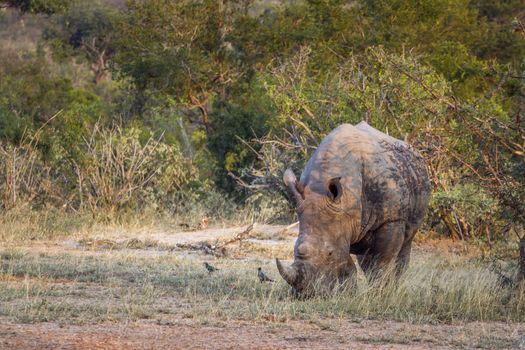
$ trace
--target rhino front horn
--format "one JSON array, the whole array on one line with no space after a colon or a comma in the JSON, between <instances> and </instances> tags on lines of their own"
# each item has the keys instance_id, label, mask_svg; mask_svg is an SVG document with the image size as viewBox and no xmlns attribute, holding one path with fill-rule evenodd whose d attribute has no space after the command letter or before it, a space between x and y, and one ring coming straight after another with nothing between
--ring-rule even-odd
<instances>
[{"instance_id":1,"label":"rhino front horn","mask_svg":"<svg viewBox=\"0 0 525 350\"><path fill-rule=\"evenodd\" d=\"M283 266L279 259L276 258L276 262L279 273L288 284L293 287L294 286L297 279L297 271L292 267Z\"/></svg>"}]
</instances>

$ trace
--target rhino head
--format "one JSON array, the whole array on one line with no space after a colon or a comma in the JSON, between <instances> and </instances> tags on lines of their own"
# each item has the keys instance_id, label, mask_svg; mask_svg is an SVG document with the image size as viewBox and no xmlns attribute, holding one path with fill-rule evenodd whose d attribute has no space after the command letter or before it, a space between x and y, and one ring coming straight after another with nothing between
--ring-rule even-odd
<instances>
[{"instance_id":1,"label":"rhino head","mask_svg":"<svg viewBox=\"0 0 525 350\"><path fill-rule=\"evenodd\" d=\"M286 266L276 258L277 267L281 276L289 284L296 295L307 290L312 291L314 285L318 285L332 287L335 283L343 281L352 274L355 268L349 253L352 235L359 226L360 210L356 210L360 197L355 195L353 191L348 190L348 184L342 176L317 176L306 184L297 181L295 176L291 170L287 170L284 175L284 182L295 199L297 212L299 220L299 235L294 246L294 263L290 266Z\"/></svg>"}]
</instances>

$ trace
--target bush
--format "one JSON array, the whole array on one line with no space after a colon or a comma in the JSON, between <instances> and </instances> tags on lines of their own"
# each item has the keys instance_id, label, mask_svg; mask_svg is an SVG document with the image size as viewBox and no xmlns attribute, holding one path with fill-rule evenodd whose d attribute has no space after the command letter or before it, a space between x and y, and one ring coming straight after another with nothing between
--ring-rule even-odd
<instances>
[{"instance_id":1,"label":"bush","mask_svg":"<svg viewBox=\"0 0 525 350\"><path fill-rule=\"evenodd\" d=\"M7 210L20 206L29 206L33 207L36 203L40 203L52 198L60 192L53 184L50 176L52 169L42 162L40 153L31 142L24 141L20 146L11 145L5 142L0 142L0 208Z\"/></svg>"},{"instance_id":2,"label":"bush","mask_svg":"<svg viewBox=\"0 0 525 350\"><path fill-rule=\"evenodd\" d=\"M281 177L285 168L290 167L299 172L323 138L334 128L343 123L355 124L363 120L379 130L400 139L404 139L421 152L427 164L431 182L436 192L433 201L430 222L442 221L451 237L464 238L485 235L489 239L509 229L503 227L504 221L519 230L523 216L523 176L519 175L524 163L519 157L522 141L520 131L504 108L504 102L488 95L471 105L468 98L462 99L454 93L453 83L447 80L417 56L391 53L382 47L371 47L361 54L353 54L339 64L338 70L321 71L312 60L312 51L306 46L293 58L269 68L267 72L259 76L276 111L276 117L269 119L269 130L265 136L254 142L257 147L258 163L239 172L250 185L246 188L273 191L280 187L283 192Z\"/></svg>"},{"instance_id":3,"label":"bush","mask_svg":"<svg viewBox=\"0 0 525 350\"><path fill-rule=\"evenodd\" d=\"M175 198L178 192L183 190L197 177L197 171L192 162L184 157L177 145L169 145L162 143L160 139L154 139L151 134L132 127L125 129L118 127L107 130L96 127L89 140L85 140L85 158L80 162L73 161L78 180L79 198L79 207L88 206L92 212L99 212L102 208L112 215L117 215L121 210L143 208L149 205L167 204L171 198Z\"/></svg>"},{"instance_id":4,"label":"bush","mask_svg":"<svg viewBox=\"0 0 525 350\"><path fill-rule=\"evenodd\" d=\"M497 212L501 209L497 200L481 187L471 183L455 185L452 189L444 190L436 190L432 195L430 205L431 211L438 212L442 215L446 213L450 215L452 220L451 224L455 224L457 228L451 229L449 227L449 232L459 234L461 239L465 239L471 237L479 237L486 234L489 230L494 228L499 222ZM446 218L442 218L447 226Z\"/></svg>"},{"instance_id":5,"label":"bush","mask_svg":"<svg viewBox=\"0 0 525 350\"><path fill-rule=\"evenodd\" d=\"M153 137L151 132L133 127L125 128L117 126L110 128L103 128L97 124L89 137L82 138L78 148L81 152L65 154L61 157L48 158L44 157L44 151L38 147L38 133L32 138L24 138L18 147L4 142L0 143L0 204L3 209L10 209L19 206L28 206L36 209L46 206L79 210L89 209L94 215L101 213L111 217L127 210L141 210L149 206L167 208L183 199L181 193L193 186L198 186L198 171L192 161L184 157L176 144L169 145Z\"/></svg>"}]
</instances>

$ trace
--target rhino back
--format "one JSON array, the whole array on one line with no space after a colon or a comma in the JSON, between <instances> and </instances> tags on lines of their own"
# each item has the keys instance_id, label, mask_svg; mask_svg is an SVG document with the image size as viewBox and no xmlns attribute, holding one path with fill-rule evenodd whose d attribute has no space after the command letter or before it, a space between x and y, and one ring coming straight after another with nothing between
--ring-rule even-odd
<instances>
[{"instance_id":1,"label":"rhino back","mask_svg":"<svg viewBox=\"0 0 525 350\"><path fill-rule=\"evenodd\" d=\"M365 121L361 121L358 125L355 126L355 128L364 133L365 133L374 139L378 141L381 140L392 144L399 143L406 145L404 142L394 138L372 127L367 123Z\"/></svg>"},{"instance_id":2,"label":"rhino back","mask_svg":"<svg viewBox=\"0 0 525 350\"><path fill-rule=\"evenodd\" d=\"M346 185L346 189L360 200L362 227L363 231L373 230L387 221L405 220L412 225L419 226L426 210L430 188L427 171L423 160L419 153L407 144L381 132L363 122L354 127L350 124L344 124L333 130L321 143L307 164L301 176L301 182L316 192L326 191L323 186L329 178L341 177Z\"/></svg>"},{"instance_id":3,"label":"rhino back","mask_svg":"<svg viewBox=\"0 0 525 350\"><path fill-rule=\"evenodd\" d=\"M365 122L361 122L355 127L372 138L378 143L375 152L363 154L363 190L364 208L367 212L372 230L388 221L405 220L409 226L417 227L421 224L428 205L430 190L428 175L424 161L420 154L412 147L406 143L383 133L370 126Z\"/></svg>"}]
</instances>

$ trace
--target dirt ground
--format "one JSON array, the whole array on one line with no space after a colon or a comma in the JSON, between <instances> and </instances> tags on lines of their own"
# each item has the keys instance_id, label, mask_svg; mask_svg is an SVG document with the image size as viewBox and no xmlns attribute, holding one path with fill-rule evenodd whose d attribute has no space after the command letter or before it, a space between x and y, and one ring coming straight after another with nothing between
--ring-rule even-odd
<instances>
[{"instance_id":1,"label":"dirt ground","mask_svg":"<svg viewBox=\"0 0 525 350\"><path fill-rule=\"evenodd\" d=\"M86 326L72 326L49 323L33 324L29 325L15 324L2 320L0 324L0 349L153 349L310 349L445 349L456 348L461 342L460 338L482 332L490 332L490 338L480 340L479 346L490 348L490 341L496 342L510 333L518 339L507 348L525 348L525 326L511 326L500 323L473 323L462 325L416 325L398 322L381 322L377 321L349 322L342 321L336 329L321 329L317 326L296 322L279 327L268 324L233 323L223 327L211 326L199 326L179 324L173 325L163 325L143 323L123 324L105 324Z\"/></svg>"},{"instance_id":2,"label":"dirt ground","mask_svg":"<svg viewBox=\"0 0 525 350\"><path fill-rule=\"evenodd\" d=\"M290 321L268 320L268 322L232 321L205 324L182 318L163 322L158 319L145 319L134 321L107 322L81 325L73 325L55 322L17 323L5 317L0 317L0 349L188 349L433 349L474 348L525 349L525 324L509 324L498 322L466 322L455 324L423 324L395 321L332 319L324 321ZM190 234L177 232L123 232L103 233L100 238L122 241L130 238L147 239L166 244L188 243L230 237L241 232L243 228L196 231ZM60 249L69 253L81 253L84 248L74 239L29 247L33 251L46 251ZM265 226L257 228L267 236L260 240L270 245L276 243L269 238L281 232L284 227ZM292 247L296 231L295 227L287 239L280 239L278 243ZM147 250L137 249L133 254L144 254Z\"/></svg>"}]
</instances>

